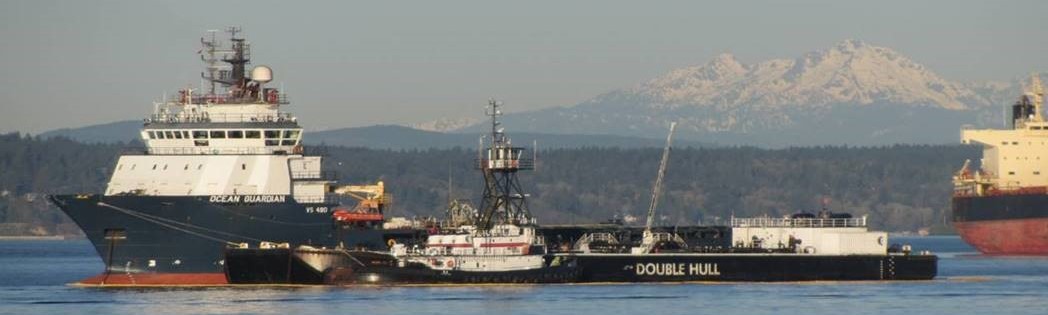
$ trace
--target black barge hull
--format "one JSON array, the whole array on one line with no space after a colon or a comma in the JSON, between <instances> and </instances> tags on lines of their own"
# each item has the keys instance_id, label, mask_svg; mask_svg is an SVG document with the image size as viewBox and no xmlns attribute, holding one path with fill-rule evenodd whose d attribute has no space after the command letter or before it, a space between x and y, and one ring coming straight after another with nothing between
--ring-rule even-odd
<instances>
[{"instance_id":1,"label":"black barge hull","mask_svg":"<svg viewBox=\"0 0 1048 315\"><path fill-rule=\"evenodd\" d=\"M573 254L581 270L579 282L690 282L694 281L739 282L833 281L894 280L931 280L937 275L937 257L933 255L822 255L800 254L693 254L670 253L637 255L629 254Z\"/></svg>"}]
</instances>

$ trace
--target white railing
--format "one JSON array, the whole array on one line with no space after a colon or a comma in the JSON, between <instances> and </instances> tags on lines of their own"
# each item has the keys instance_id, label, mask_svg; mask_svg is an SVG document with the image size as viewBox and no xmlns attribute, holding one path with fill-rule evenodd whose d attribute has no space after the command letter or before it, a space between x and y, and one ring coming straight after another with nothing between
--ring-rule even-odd
<instances>
[{"instance_id":1,"label":"white railing","mask_svg":"<svg viewBox=\"0 0 1048 315\"><path fill-rule=\"evenodd\" d=\"M292 151L292 146L279 146L257 147L219 147L202 146L198 147L149 147L147 150L148 153L154 155L206 155L210 154L237 155L269 155L274 154L278 151L283 151L286 153Z\"/></svg>"},{"instance_id":2,"label":"white railing","mask_svg":"<svg viewBox=\"0 0 1048 315\"><path fill-rule=\"evenodd\" d=\"M151 115L146 122L155 123L207 123L230 122L242 123L243 122L296 122L297 118L290 113L285 112L275 113L219 113L213 114L205 113L191 113L184 112L180 113L167 114L163 113Z\"/></svg>"},{"instance_id":3,"label":"white railing","mask_svg":"<svg viewBox=\"0 0 1048 315\"><path fill-rule=\"evenodd\" d=\"M864 216L857 218L773 218L769 217L749 218L731 218L731 227L810 227L814 228L837 227L867 227L867 218Z\"/></svg>"}]
</instances>

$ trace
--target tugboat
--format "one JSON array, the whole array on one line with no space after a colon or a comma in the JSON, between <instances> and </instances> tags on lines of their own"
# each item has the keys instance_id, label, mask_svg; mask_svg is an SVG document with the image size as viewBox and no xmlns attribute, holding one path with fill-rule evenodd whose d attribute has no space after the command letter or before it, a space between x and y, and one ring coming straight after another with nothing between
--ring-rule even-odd
<instances>
[{"instance_id":1,"label":"tugboat","mask_svg":"<svg viewBox=\"0 0 1048 315\"><path fill-rule=\"evenodd\" d=\"M492 100L489 104L488 115L492 117L491 143L478 160L476 166L484 175L486 185L479 213L462 215L449 207L449 222L461 224L438 228L427 236L424 244L409 246L391 241L389 251L378 251L340 247L331 249L300 246L294 249L282 248L231 248L226 251L227 273L230 283L243 284L277 283L346 285L351 284L442 284L475 283L552 283L575 282L578 272L573 257L550 255L543 237L537 233L535 220L528 211L526 197L516 176L518 171L533 169L533 160L525 157L523 148L513 146L500 127L497 117L501 114L499 102Z\"/></svg>"},{"instance_id":2,"label":"tugboat","mask_svg":"<svg viewBox=\"0 0 1048 315\"><path fill-rule=\"evenodd\" d=\"M273 80L272 68L258 65L248 72L251 53L249 42L238 36L240 28L231 27L228 46L215 39L215 32L202 39L201 56L206 65L203 77L208 83L207 90L186 88L179 91L178 97L154 104L154 113L145 120L140 135L146 147L142 151L121 155L113 167L113 173L103 194L49 195L50 200L78 224L105 263L105 272L77 283L83 285L226 285L225 264L222 254L225 247L258 242L308 244L319 246L334 246L341 243L373 248L385 246L383 231L374 227L381 227L383 205L387 198L380 185L335 186L335 173L322 170L322 156L306 152L302 145L303 130L295 116L280 109L290 103L283 91L266 85ZM330 227L331 212L346 213L345 219L367 227L341 233ZM368 205L356 212L345 210L342 201L361 194L367 195L360 203Z\"/></svg>"},{"instance_id":3,"label":"tugboat","mask_svg":"<svg viewBox=\"0 0 1048 315\"><path fill-rule=\"evenodd\" d=\"M1031 78L1030 89L1012 107L1012 128L1003 130L987 129L982 130L962 129L961 142L965 144L980 144L983 148L983 155L977 169L971 166L971 161L965 161L961 169L953 176L954 192L952 200L952 223L956 230L966 242L984 254L995 255L1048 255L1048 168L1044 167L1048 157L1048 146L1045 141L1048 136L1048 125L1043 116L1043 102L1044 94L1039 77L1035 75Z\"/></svg>"}]
</instances>

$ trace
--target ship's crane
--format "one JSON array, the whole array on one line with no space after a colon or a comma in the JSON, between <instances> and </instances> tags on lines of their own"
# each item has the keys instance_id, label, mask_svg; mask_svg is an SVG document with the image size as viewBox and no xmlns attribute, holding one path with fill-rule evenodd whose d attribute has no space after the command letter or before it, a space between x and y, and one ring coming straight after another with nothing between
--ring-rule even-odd
<instances>
[{"instance_id":1,"label":"ship's crane","mask_svg":"<svg viewBox=\"0 0 1048 315\"><path fill-rule=\"evenodd\" d=\"M678 235L667 233L658 233L652 232L658 200L667 165L672 143L672 137L675 130L676 122L671 122L666 142L653 188L652 195L648 210L646 224L643 234L643 238L640 246L633 248L632 252L643 254L652 252L656 245L661 242L673 242L685 247L684 241Z\"/></svg>"},{"instance_id":2,"label":"ship's crane","mask_svg":"<svg viewBox=\"0 0 1048 315\"><path fill-rule=\"evenodd\" d=\"M380 181L373 185L344 185L331 188L331 192L338 195L344 195L349 196L359 201L357 205L354 209L349 211L340 209L334 211L333 217L336 221L351 223L382 222L384 219L383 213L386 205L392 200L391 196L385 193L383 181Z\"/></svg>"}]
</instances>

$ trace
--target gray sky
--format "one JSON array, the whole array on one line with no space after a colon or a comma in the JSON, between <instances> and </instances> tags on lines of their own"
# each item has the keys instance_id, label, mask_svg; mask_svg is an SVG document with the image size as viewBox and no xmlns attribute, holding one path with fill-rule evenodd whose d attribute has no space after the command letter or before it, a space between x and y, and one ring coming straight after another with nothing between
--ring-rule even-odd
<instances>
[{"instance_id":1,"label":"gray sky","mask_svg":"<svg viewBox=\"0 0 1048 315\"><path fill-rule=\"evenodd\" d=\"M732 1L716 2L694 1L387 1L359 2L249 1L6 1L0 2L0 132L16 131L33 132L142 118L151 113L151 102L188 84L199 84L198 39L208 30L239 24L253 45L253 62L274 67L275 83L283 83L293 102L286 110L296 113L308 129L323 129L393 123L404 124L458 116L478 117L490 96L505 100L508 112L571 105L610 90L634 85L677 67L704 63L718 53L733 52L744 62L795 56L851 38L893 48L949 79L961 81L1005 80L1048 69L1048 1Z\"/></svg>"}]
</instances>

